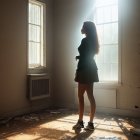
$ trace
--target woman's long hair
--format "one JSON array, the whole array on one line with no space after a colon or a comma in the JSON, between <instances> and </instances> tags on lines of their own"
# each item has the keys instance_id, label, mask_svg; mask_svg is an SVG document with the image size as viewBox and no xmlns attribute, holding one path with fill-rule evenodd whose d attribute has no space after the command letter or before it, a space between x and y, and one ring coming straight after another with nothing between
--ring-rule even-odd
<instances>
[{"instance_id":1,"label":"woman's long hair","mask_svg":"<svg viewBox=\"0 0 140 140\"><path fill-rule=\"evenodd\" d=\"M84 31L87 36L87 37L91 38L94 42L95 49L95 53L98 54L99 50L99 43L97 34L96 27L94 23L90 21L86 21L85 23L84 21L83 28Z\"/></svg>"}]
</instances>

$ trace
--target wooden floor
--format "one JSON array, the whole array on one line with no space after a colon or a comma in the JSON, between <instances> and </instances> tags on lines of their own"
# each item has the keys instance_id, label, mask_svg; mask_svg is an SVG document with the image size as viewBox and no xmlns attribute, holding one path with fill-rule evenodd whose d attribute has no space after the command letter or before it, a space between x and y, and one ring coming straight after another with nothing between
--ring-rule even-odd
<instances>
[{"instance_id":1,"label":"wooden floor","mask_svg":"<svg viewBox=\"0 0 140 140\"><path fill-rule=\"evenodd\" d=\"M138 127L140 126L140 120L133 118L124 117L116 116L105 114L96 114L94 121L95 126L95 130L93 132L91 131L87 131L83 130L78 134L74 134L76 133L72 130L72 126L76 123L78 118L78 114L76 112L72 111L65 110L59 109L61 110L45 110L41 112L26 115L13 118L7 123L1 125L0 128L0 140L140 140L140 136L136 136L131 134L130 131L131 128ZM84 117L85 126L87 124L89 117L90 116L86 115Z\"/></svg>"}]
</instances>

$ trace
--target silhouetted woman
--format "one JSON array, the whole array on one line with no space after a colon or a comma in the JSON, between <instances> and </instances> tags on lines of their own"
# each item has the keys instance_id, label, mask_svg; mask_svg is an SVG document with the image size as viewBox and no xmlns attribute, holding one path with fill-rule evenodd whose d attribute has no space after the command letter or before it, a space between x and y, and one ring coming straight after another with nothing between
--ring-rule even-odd
<instances>
[{"instance_id":1,"label":"silhouetted woman","mask_svg":"<svg viewBox=\"0 0 140 140\"><path fill-rule=\"evenodd\" d=\"M84 23L80 33L85 34L86 37L82 39L81 43L78 49L80 55L78 56L76 56L76 60L78 59L79 61L77 67L75 78L75 81L78 82L78 90L79 108L79 118L77 124L73 126L73 129L79 128L84 128L83 120L84 106L84 94L86 90L87 94L90 104L90 119L85 129L90 130L94 130L93 117L94 119L95 110L96 106L95 101L93 94L93 86L94 82L98 82L99 81L98 77L97 68L94 58L95 54L97 54L99 51L99 46L97 34L95 25L93 22L87 21L85 22Z\"/></svg>"}]
</instances>

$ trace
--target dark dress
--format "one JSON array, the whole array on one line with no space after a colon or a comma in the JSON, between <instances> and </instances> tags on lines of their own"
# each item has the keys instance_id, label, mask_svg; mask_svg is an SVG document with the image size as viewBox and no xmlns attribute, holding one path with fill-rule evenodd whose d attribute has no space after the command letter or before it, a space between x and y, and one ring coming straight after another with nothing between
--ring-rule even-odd
<instances>
[{"instance_id":1,"label":"dark dress","mask_svg":"<svg viewBox=\"0 0 140 140\"><path fill-rule=\"evenodd\" d=\"M88 38L83 38L81 42L81 44L78 49L80 55L76 57L78 58L76 59L79 59L75 76L75 81L83 84L89 84L95 82L99 82L98 74L97 69L96 63L94 59L95 53L94 41Z\"/></svg>"}]
</instances>

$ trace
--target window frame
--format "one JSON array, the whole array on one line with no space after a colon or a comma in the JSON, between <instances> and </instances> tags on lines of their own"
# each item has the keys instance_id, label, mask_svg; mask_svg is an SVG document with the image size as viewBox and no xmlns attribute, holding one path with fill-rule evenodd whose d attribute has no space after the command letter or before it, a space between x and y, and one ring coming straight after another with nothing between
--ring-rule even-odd
<instances>
[{"instance_id":1,"label":"window frame","mask_svg":"<svg viewBox=\"0 0 140 140\"><path fill-rule=\"evenodd\" d=\"M46 3L44 1L40 0L28 0L27 13L28 17L27 15L27 69L28 73L45 73L46 71ZM42 64L43 62L43 66L35 67L30 67L29 60L29 23L30 25L29 20L29 4L30 2L38 5L42 5L43 7L42 13L43 15L42 23L43 25L42 24L43 28L41 32L43 33L40 33L44 36L41 38L42 42L42 48L43 52L41 56L39 57L43 57L42 60L43 58L42 62L43 60ZM41 51L41 48L40 49Z\"/></svg>"},{"instance_id":2,"label":"window frame","mask_svg":"<svg viewBox=\"0 0 140 140\"><path fill-rule=\"evenodd\" d=\"M121 66L121 59L122 61L121 56L122 56L121 54L122 48L121 46L122 42L121 38L122 26L120 20L121 22L121 14L120 14L121 12L120 1L118 0L118 22L117 20L118 26L118 80L116 81L99 81L99 83L95 83L95 87L98 88L98 87L101 88L116 88L122 85L121 72L122 67ZM95 15L93 12L93 16L92 20L95 21L94 19ZM94 7L93 5L94 9L94 13L95 11L95 7L96 9L95 3L94 1Z\"/></svg>"}]
</instances>

